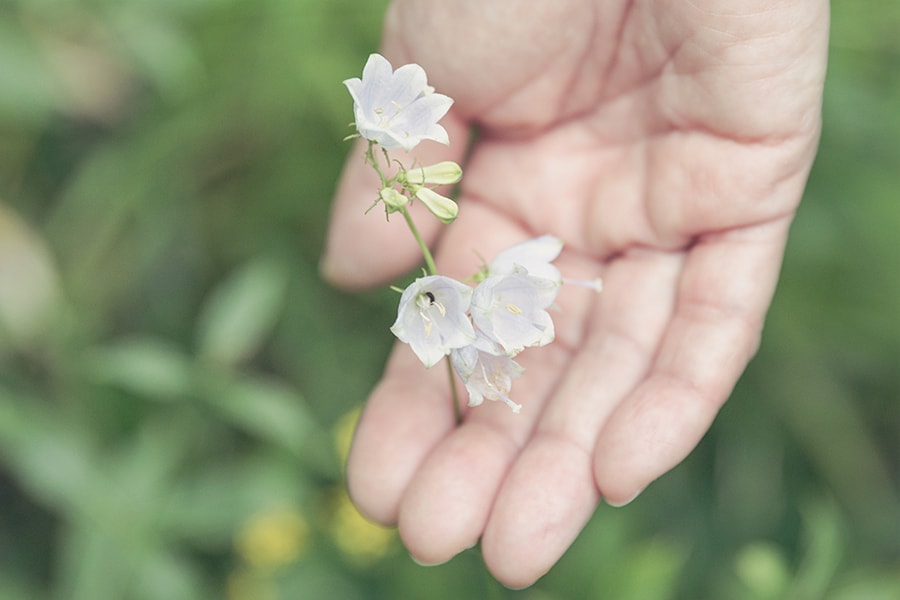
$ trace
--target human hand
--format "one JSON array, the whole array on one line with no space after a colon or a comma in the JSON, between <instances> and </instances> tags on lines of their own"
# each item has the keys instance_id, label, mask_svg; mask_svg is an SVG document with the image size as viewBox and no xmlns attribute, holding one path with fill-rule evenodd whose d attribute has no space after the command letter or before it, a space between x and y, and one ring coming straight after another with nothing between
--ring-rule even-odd
<instances>
[{"instance_id":1,"label":"human hand","mask_svg":"<svg viewBox=\"0 0 900 600\"><path fill-rule=\"evenodd\" d=\"M427 69L430 83L456 101L444 122L453 146L423 143L404 162L462 161L469 128L477 124L479 135L464 165L459 219L443 231L434 219L421 219L420 230L435 246L440 273L459 278L475 273L481 259L525 238L551 233L567 243L556 264L568 278L603 278L603 293L564 285L557 300L555 343L516 358L527 369L512 391L523 410L518 416L496 402L467 411L462 426L455 425L444 368L425 370L406 345L397 344L360 420L348 465L348 486L360 511L381 523L396 523L410 553L422 563L441 563L481 540L484 559L496 578L513 588L528 585L548 570L572 543L602 497L615 506L629 501L651 482L681 461L700 440L756 349L776 281L788 231L817 146L827 42L828 3L822 0L669 3L572 0L532 5L494 1L397 0L388 10L382 51L396 66L413 61ZM422 256L398 218L388 223L377 214L363 215L379 183L361 159L362 150L351 155L338 189L323 265L323 274L337 285L354 289L381 283L410 270Z\"/></svg>"}]
</instances>

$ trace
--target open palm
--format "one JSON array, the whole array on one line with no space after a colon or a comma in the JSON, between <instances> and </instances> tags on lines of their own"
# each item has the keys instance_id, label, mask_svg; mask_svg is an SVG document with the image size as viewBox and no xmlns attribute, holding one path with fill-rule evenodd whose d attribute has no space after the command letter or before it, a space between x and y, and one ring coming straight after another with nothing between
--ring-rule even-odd
<instances>
[{"instance_id":1,"label":"open palm","mask_svg":"<svg viewBox=\"0 0 900 600\"><path fill-rule=\"evenodd\" d=\"M527 370L511 391L523 412L515 416L497 402L467 411L463 425L455 427L444 368L424 369L406 346L398 344L364 411L349 460L348 473L351 496L364 513L383 523L396 523L411 554L424 563L442 562L481 539L485 562L499 580L513 587L528 585L549 569L576 537L601 499L621 505L682 460L700 440L756 349L776 281L787 234L815 152L827 42L828 8L824 0L631 2L573 0L529 5L505 2L409 0L392 4L385 23L384 54L397 65L416 61L428 71L430 83L457 102L444 122L453 145L422 144L405 163L462 159L469 130L477 125L478 136L466 160L458 220L446 230L422 211L415 215L426 237L435 243L441 273L464 278L502 247L549 232L567 243L557 265L570 278L603 277L603 293L566 285L559 295L555 343L517 358ZM399 218L387 223L375 214L363 215L379 185L354 152L338 190L323 271L336 284L353 288L377 284L406 271L419 261L418 251Z\"/></svg>"}]
</instances>

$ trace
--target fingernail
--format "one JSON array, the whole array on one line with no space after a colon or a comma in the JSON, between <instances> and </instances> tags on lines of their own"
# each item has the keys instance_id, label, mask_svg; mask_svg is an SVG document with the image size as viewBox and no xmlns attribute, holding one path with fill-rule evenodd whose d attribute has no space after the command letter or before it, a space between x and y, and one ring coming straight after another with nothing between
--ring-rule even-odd
<instances>
[{"instance_id":1,"label":"fingernail","mask_svg":"<svg viewBox=\"0 0 900 600\"><path fill-rule=\"evenodd\" d=\"M337 270L329 254L323 254L320 260L318 267L319 273L322 278L327 281L331 281L335 278Z\"/></svg>"},{"instance_id":2,"label":"fingernail","mask_svg":"<svg viewBox=\"0 0 900 600\"><path fill-rule=\"evenodd\" d=\"M506 588L512 591L521 591L526 589L532 586L533 582L528 584L514 586L512 585L503 584Z\"/></svg>"},{"instance_id":3,"label":"fingernail","mask_svg":"<svg viewBox=\"0 0 900 600\"><path fill-rule=\"evenodd\" d=\"M429 562L419 559L413 555L409 553L410 559L418 565L424 567L431 567L438 566L444 564L449 561L444 560L433 562Z\"/></svg>"},{"instance_id":4,"label":"fingernail","mask_svg":"<svg viewBox=\"0 0 900 600\"><path fill-rule=\"evenodd\" d=\"M604 502L610 506L616 508L620 508L625 506L629 504L637 498L643 491L643 489L637 491L634 495L624 501L619 503L610 501L608 498L604 498Z\"/></svg>"}]
</instances>

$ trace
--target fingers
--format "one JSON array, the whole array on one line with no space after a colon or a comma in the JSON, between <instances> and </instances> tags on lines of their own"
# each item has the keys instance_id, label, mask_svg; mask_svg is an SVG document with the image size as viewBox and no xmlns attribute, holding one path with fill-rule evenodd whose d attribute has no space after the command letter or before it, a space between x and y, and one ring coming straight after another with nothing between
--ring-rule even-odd
<instances>
[{"instance_id":1,"label":"fingers","mask_svg":"<svg viewBox=\"0 0 900 600\"><path fill-rule=\"evenodd\" d=\"M516 359L525 369L524 375L513 383L511 397L523 406L521 414L512 414L505 405L489 401L469 411L464 424L437 442L411 479L402 499L398 516L400 535L411 554L420 562L431 564L444 562L477 542L498 508L505 503L496 501L497 494L523 447L530 443L534 428L562 380L568 377L573 348L580 346L584 333L584 320L598 297L593 290L566 285L557 298L559 310L553 314L557 338L551 346L523 351ZM481 259L489 260L498 250L531 235L490 207L473 201L467 205L466 213L442 241L442 248L452 252L456 262L446 266L453 273L473 272ZM556 263L565 274L586 280L598 277L597 266L583 257L565 250ZM572 487L580 478L591 479L589 453L584 453L583 473L566 484ZM566 486L554 488L554 492L566 496ZM515 511L521 503L517 500L508 507ZM493 232L490 238L484 238L483 231ZM439 258L447 260L445 251ZM557 464L555 472L562 473Z\"/></svg>"},{"instance_id":2,"label":"fingers","mask_svg":"<svg viewBox=\"0 0 900 600\"><path fill-rule=\"evenodd\" d=\"M679 463L701 439L757 348L765 313L769 305L779 271L789 220L785 218L769 224L707 237L691 249L681 278L673 317L666 329L650 372L637 389L615 408L600 433L594 455L594 472L597 484L606 499L613 505L628 502L652 481Z\"/></svg>"},{"instance_id":3,"label":"fingers","mask_svg":"<svg viewBox=\"0 0 900 600\"><path fill-rule=\"evenodd\" d=\"M456 426L443 362L426 371L407 345L397 343L391 355L384 378L374 390L366 404L353 439L347 467L347 482L349 494L360 511L369 518L385 525L396 524L401 499L411 479L433 446Z\"/></svg>"},{"instance_id":4,"label":"fingers","mask_svg":"<svg viewBox=\"0 0 900 600\"><path fill-rule=\"evenodd\" d=\"M535 433L512 467L498 495L482 541L483 557L496 578L512 587L522 587L532 583L550 569L571 544L592 514L600 497L593 475L593 450L598 432L619 401L633 390L649 369L656 343L671 315L673 290L682 265L679 254L634 252L614 261L604 274L604 291L598 298L590 326L592 330L546 408Z\"/></svg>"},{"instance_id":5,"label":"fingers","mask_svg":"<svg viewBox=\"0 0 900 600\"><path fill-rule=\"evenodd\" d=\"M556 564L590 517L601 494L612 504L625 504L654 479L681 461L699 440L755 350L763 315L772 295L788 224L783 220L775 224L711 237L692 248L684 265L678 253L634 252L612 262L605 275L605 286L588 339L544 413L534 435L510 469L497 497L481 543L485 560L495 577L511 587L527 586Z\"/></svg>"},{"instance_id":6,"label":"fingers","mask_svg":"<svg viewBox=\"0 0 900 600\"><path fill-rule=\"evenodd\" d=\"M333 284L348 289L359 289L382 283L407 271L421 261L421 253L402 216L395 214L387 221L381 204L366 212L378 198L380 182L372 167L363 162L366 140L358 140L350 153L339 181L333 205L328 234L320 268L324 277ZM451 147L428 141L422 142L410 154L397 149L390 151L391 158L399 161L407 168L417 165L425 166L444 160L460 161L467 144L467 126L450 112L441 122L448 132L452 143ZM411 212L419 214L416 222L426 243L433 243L442 224L420 206L411 206ZM376 158L380 160L384 157L376 148ZM386 173L394 173L394 165Z\"/></svg>"},{"instance_id":7,"label":"fingers","mask_svg":"<svg viewBox=\"0 0 900 600\"><path fill-rule=\"evenodd\" d=\"M452 432L435 446L412 479L403 497L399 515L399 532L409 552L417 561L427 564L443 563L465 549L476 544L492 514L498 489L529 437L552 387L565 372L569 354L561 347L549 347L540 353L525 356L519 361L527 370L513 386L514 399L523 405L522 413L514 414L502 403L488 401L485 405L470 410L464 424Z\"/></svg>"}]
</instances>

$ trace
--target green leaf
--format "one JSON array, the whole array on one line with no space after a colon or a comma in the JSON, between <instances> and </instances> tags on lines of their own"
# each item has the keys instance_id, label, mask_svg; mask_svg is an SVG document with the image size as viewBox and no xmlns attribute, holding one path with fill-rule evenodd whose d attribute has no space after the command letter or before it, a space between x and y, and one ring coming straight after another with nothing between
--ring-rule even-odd
<instances>
[{"instance_id":1,"label":"green leaf","mask_svg":"<svg viewBox=\"0 0 900 600\"><path fill-rule=\"evenodd\" d=\"M650 539L635 553L633 567L633 576L627 589L629 593L618 598L648 599L655 598L661 599L674 597L678 579L687 556L685 549L679 544L657 539Z\"/></svg>"},{"instance_id":2,"label":"green leaf","mask_svg":"<svg viewBox=\"0 0 900 600\"><path fill-rule=\"evenodd\" d=\"M753 598L766 599L783 598L786 589L790 581L790 575L787 563L783 553L777 545L763 542L759 542L746 545L739 553L735 560L735 569L739 578L753 593Z\"/></svg>"},{"instance_id":3,"label":"green leaf","mask_svg":"<svg viewBox=\"0 0 900 600\"><path fill-rule=\"evenodd\" d=\"M870 569L843 577L844 583L834 586L834 592L827 596L828 600L895 600L900 597L900 571L886 569L882 571Z\"/></svg>"},{"instance_id":4,"label":"green leaf","mask_svg":"<svg viewBox=\"0 0 900 600\"><path fill-rule=\"evenodd\" d=\"M208 593L201 592L204 588L200 574L200 570L194 562L173 553L156 552L140 561L136 580L134 597L139 600L155 600L163 598L170 600L192 600L203 597L211 597Z\"/></svg>"},{"instance_id":5,"label":"green leaf","mask_svg":"<svg viewBox=\"0 0 900 600\"><path fill-rule=\"evenodd\" d=\"M288 274L281 266L267 259L259 259L239 269L213 291L199 317L198 330L199 353L204 358L220 365L232 367L249 358L256 353L274 327L280 315L284 300Z\"/></svg>"},{"instance_id":6,"label":"green leaf","mask_svg":"<svg viewBox=\"0 0 900 600\"><path fill-rule=\"evenodd\" d=\"M300 395L294 390L280 381L258 377L246 376L233 381L220 382L206 394L208 402L218 410L221 415L234 425L275 445L289 450L296 455L302 455L318 428Z\"/></svg>"},{"instance_id":7,"label":"green leaf","mask_svg":"<svg viewBox=\"0 0 900 600\"><path fill-rule=\"evenodd\" d=\"M51 328L54 314L59 307L61 298L59 280L55 263L42 238L33 231L14 210L0 203L0 349L9 341L16 346L26 346Z\"/></svg>"},{"instance_id":8,"label":"green leaf","mask_svg":"<svg viewBox=\"0 0 900 600\"><path fill-rule=\"evenodd\" d=\"M83 431L73 427L55 413L48 410L35 398L14 396L0 390L0 460L4 469L13 475L21 487L40 503L62 513L71 514L86 510L93 486L99 477L90 446Z\"/></svg>"},{"instance_id":9,"label":"green leaf","mask_svg":"<svg viewBox=\"0 0 900 600\"><path fill-rule=\"evenodd\" d=\"M72 600L94 600L102 598L121 598L125 596L128 581L132 575L132 565L128 557L121 552L121 548L105 529L98 527L88 519L79 518L62 531L62 542L59 555L60 568L56 578L56 597Z\"/></svg>"},{"instance_id":10,"label":"green leaf","mask_svg":"<svg viewBox=\"0 0 900 600\"><path fill-rule=\"evenodd\" d=\"M3 83L3 92L0 96L0 121L8 119L14 123L37 124L48 118L60 101L60 89L32 38L24 33L21 28L7 24L4 20L0 20L0 79Z\"/></svg>"},{"instance_id":11,"label":"green leaf","mask_svg":"<svg viewBox=\"0 0 900 600\"><path fill-rule=\"evenodd\" d=\"M311 494L311 485L295 461L283 453L264 451L243 458L223 457L189 467L167 490L165 503L160 512L157 531L172 539L189 541L195 545L216 550L229 546L237 529L252 514L273 506L300 506Z\"/></svg>"},{"instance_id":12,"label":"green leaf","mask_svg":"<svg viewBox=\"0 0 900 600\"><path fill-rule=\"evenodd\" d=\"M136 337L89 350L85 362L88 377L98 383L116 386L143 397L158 400L182 399L190 393L193 387L193 366L189 357L172 344L156 338L140 338Z\"/></svg>"}]
</instances>

